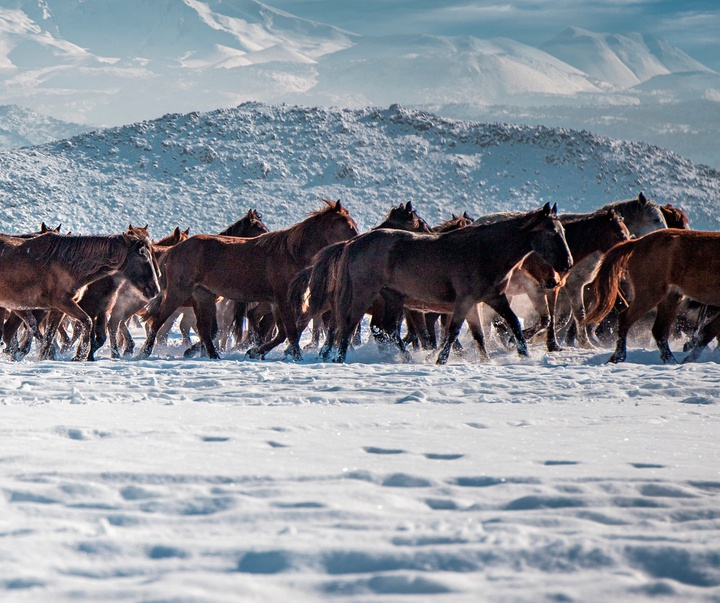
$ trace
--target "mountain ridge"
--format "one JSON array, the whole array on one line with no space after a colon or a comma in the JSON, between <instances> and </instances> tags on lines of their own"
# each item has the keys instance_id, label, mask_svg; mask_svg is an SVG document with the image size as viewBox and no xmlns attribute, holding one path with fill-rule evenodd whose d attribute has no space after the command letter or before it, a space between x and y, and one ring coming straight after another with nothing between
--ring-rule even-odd
<instances>
[{"instance_id":1,"label":"mountain ridge","mask_svg":"<svg viewBox=\"0 0 720 603\"><path fill-rule=\"evenodd\" d=\"M395 105L388 108L343 109L313 108L247 103L235 108L202 113L170 114L154 120L82 134L66 140L0 153L0 213L6 232L23 232L41 221L60 222L74 232L95 232L99 224L121 230L129 223L150 223L153 235L162 236L178 225L196 232L216 232L241 216L250 206L261 210L270 228L288 227L316 208L322 198L343 199L364 231L377 224L390 207L410 200L432 224L448 218L451 212L480 214L516 209L528 210L547 201L557 203L561 211L591 211L606 203L636 196L641 191L660 203L670 202L687 210L694 228L720 229L720 173L658 147L596 136L585 131L454 120Z\"/></svg>"}]
</instances>

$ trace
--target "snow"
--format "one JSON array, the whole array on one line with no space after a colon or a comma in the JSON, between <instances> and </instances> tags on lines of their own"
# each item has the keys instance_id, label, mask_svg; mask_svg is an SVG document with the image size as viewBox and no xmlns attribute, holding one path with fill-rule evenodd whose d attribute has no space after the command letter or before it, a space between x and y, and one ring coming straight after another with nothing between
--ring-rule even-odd
<instances>
[{"instance_id":1,"label":"snow","mask_svg":"<svg viewBox=\"0 0 720 603\"><path fill-rule=\"evenodd\" d=\"M0 505L0 595L3 601L219 603L240 600L477 602L716 600L720 590L717 352L708 352L695 364L663 366L644 326L637 326L626 364L605 365L610 349L547 353L539 342L525 361L490 338L490 362L479 364L467 333L461 337L467 352L437 367L432 353L413 352L409 363L367 341L350 352L347 365L320 362L310 350L299 364L285 361L279 348L259 362L230 351L219 361L183 359L178 335L147 360L112 360L104 348L93 363L0 360ZM401 107L349 110L246 104L231 110L175 115L0 154L0 196L4 231L30 230L41 220L78 232L111 232L146 221L157 239L179 223L193 232L215 232L257 206L272 229L290 225L320 205L320 197L341 198L363 230L377 224L390 207L409 200L431 224L465 209L476 215L557 200L561 211L583 211L639 193L686 206L695 225L716 228L719 174L662 149L561 129L454 121Z\"/></svg>"},{"instance_id":2,"label":"snow","mask_svg":"<svg viewBox=\"0 0 720 603\"><path fill-rule=\"evenodd\" d=\"M0 583L4 600L209 602L247 600L442 601L645 601L657 596L686 601L710 601L720 590L717 555L720 478L717 462L717 364L712 354L696 365L661 366L654 350L635 349L624 366L605 366L606 351L547 354L536 346L529 361L494 347L491 364L479 365L469 356L438 368L420 353L410 365L382 355L369 342L351 354L348 365L322 364L309 355L301 365L282 361L278 354L260 363L233 353L218 362L177 359L178 346L173 342L157 356L143 361L112 361L103 356L97 364L3 362L2 492L4 513L0 523Z\"/></svg>"}]
</instances>

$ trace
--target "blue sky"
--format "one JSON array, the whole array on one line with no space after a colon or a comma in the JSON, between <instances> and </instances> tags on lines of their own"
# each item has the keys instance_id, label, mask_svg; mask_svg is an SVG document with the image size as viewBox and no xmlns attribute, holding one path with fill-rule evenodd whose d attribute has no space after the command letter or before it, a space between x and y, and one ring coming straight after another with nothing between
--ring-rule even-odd
<instances>
[{"instance_id":1,"label":"blue sky","mask_svg":"<svg viewBox=\"0 0 720 603\"><path fill-rule=\"evenodd\" d=\"M707 66L720 72L720 0L480 0L474 1L444 0L264 0L268 4L302 17L341 27L365 35L390 35L400 33L424 33L440 35L454 35L467 34L479 37L507 37L538 47L571 25L598 32L617 33L639 32L652 34L667 40Z\"/></svg>"}]
</instances>

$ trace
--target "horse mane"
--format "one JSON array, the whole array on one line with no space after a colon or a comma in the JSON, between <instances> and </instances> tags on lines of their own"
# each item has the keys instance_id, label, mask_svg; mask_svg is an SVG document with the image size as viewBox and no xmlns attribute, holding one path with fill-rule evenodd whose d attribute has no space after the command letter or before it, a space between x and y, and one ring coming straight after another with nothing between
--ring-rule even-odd
<instances>
[{"instance_id":1,"label":"horse mane","mask_svg":"<svg viewBox=\"0 0 720 603\"><path fill-rule=\"evenodd\" d=\"M99 236L77 236L61 235L50 232L28 241L28 245L32 246L36 259L43 264L54 262L60 263L73 277L78 278L93 274L103 267L119 268L126 259L128 250L126 244L118 244L122 239L122 235Z\"/></svg>"}]
</instances>

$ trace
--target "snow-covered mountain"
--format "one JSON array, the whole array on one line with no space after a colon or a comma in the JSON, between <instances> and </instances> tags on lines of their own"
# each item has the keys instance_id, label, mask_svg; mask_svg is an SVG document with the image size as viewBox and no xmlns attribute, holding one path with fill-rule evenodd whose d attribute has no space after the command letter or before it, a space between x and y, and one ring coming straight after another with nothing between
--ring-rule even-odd
<instances>
[{"instance_id":1,"label":"snow-covered mountain","mask_svg":"<svg viewBox=\"0 0 720 603\"><path fill-rule=\"evenodd\" d=\"M650 35L635 33L620 35L593 32L572 26L542 46L543 50L580 70L590 76L613 85L621 89L628 88L658 76L670 74L700 72L709 74L714 72L668 42Z\"/></svg>"},{"instance_id":2,"label":"snow-covered mountain","mask_svg":"<svg viewBox=\"0 0 720 603\"><path fill-rule=\"evenodd\" d=\"M0 153L0 217L5 231L24 232L42 221L62 224L74 232L96 232L100 229L121 230L130 223L150 223L153 235L162 236L178 225L194 233L217 231L237 219L250 207L258 208L271 228L287 227L321 204L320 198L343 199L363 230L376 225L390 207L410 200L430 223L436 223L464 210L476 215L503 210L530 209L548 201L557 203L561 211L590 211L606 203L636 196L641 191L660 203L671 202L686 209L695 228L720 229L720 173L644 143L632 143L559 128L518 126L457 121L395 106L385 109L313 109L252 103L232 109L201 113L167 115L160 119L80 135L64 141Z\"/></svg>"},{"instance_id":3,"label":"snow-covered mountain","mask_svg":"<svg viewBox=\"0 0 720 603\"><path fill-rule=\"evenodd\" d=\"M184 112L234 106L245 101L354 106L414 103L420 107L452 103L541 105L604 99L612 93L612 102L637 102L639 92L617 99L617 92L660 75L694 72L715 73L665 41L638 34L617 36L572 28L539 49L509 39L415 35L376 37L356 35L328 25L302 19L253 0L155 0L85 0L79 3L62 0L15 0L10 8L0 8L0 100L25 106L69 121L117 125L159 116L169 111Z\"/></svg>"},{"instance_id":4,"label":"snow-covered mountain","mask_svg":"<svg viewBox=\"0 0 720 603\"><path fill-rule=\"evenodd\" d=\"M0 106L0 149L8 149L34 145L70 137L88 131L88 127L78 124L69 123L14 105Z\"/></svg>"}]
</instances>

